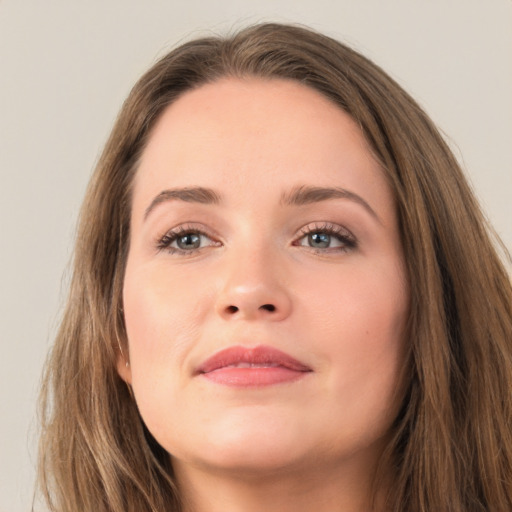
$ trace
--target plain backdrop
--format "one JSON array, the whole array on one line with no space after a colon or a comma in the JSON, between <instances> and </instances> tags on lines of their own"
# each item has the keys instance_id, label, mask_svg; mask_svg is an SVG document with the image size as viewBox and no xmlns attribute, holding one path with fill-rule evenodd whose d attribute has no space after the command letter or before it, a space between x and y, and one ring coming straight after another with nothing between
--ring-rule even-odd
<instances>
[{"instance_id":1,"label":"plain backdrop","mask_svg":"<svg viewBox=\"0 0 512 512\"><path fill-rule=\"evenodd\" d=\"M508 248L512 249L512 0L182 0L0 0L0 318L0 512L23 512L31 509L36 453L37 426L35 405L42 365L55 332L67 286L75 223L86 184L121 103L138 77L155 59L180 42L209 32L222 33L260 21L300 22L349 43L382 66L425 107L447 138L462 163L490 219Z\"/></svg>"}]
</instances>

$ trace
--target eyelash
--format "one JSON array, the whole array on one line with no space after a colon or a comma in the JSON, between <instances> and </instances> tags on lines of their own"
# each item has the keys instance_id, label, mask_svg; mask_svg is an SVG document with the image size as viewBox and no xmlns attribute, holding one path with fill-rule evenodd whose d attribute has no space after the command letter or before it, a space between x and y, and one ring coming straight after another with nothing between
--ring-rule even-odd
<instances>
[{"instance_id":1,"label":"eyelash","mask_svg":"<svg viewBox=\"0 0 512 512\"><path fill-rule=\"evenodd\" d=\"M310 235L317 233L322 233L337 238L342 245L341 247L319 248L303 246L311 250L316 253L322 254L329 253L344 253L357 248L357 241L354 235L347 229L339 225L328 223L315 223L313 226L309 225L302 228L300 232L301 236L292 244L296 246L301 246L298 242Z\"/></svg>"},{"instance_id":2,"label":"eyelash","mask_svg":"<svg viewBox=\"0 0 512 512\"><path fill-rule=\"evenodd\" d=\"M204 247L193 250L184 250L179 248L171 247L171 244L183 236L193 234L213 239L212 235L205 230L194 226L183 225L169 231L163 236L158 239L156 246L158 251L166 250L172 254L177 254L187 256L194 254L204 248ZM221 244L214 242L212 245L216 246Z\"/></svg>"},{"instance_id":3,"label":"eyelash","mask_svg":"<svg viewBox=\"0 0 512 512\"><path fill-rule=\"evenodd\" d=\"M330 223L322 223L303 227L300 231L300 236L293 242L292 246L305 247L314 252L319 254L347 252L356 248L358 244L356 239L352 233L344 227ZM213 243L207 246L220 246L222 243L213 241L213 236L205 230L194 226L183 225L169 231L157 240L156 247L158 251L166 250L172 254L186 256L190 256L207 247L200 247L196 249L186 250L174 247L170 245L184 235L197 235L209 238ZM315 247L301 246L300 241L306 237L316 233L320 233L334 237L343 245L340 247L316 248Z\"/></svg>"}]
</instances>

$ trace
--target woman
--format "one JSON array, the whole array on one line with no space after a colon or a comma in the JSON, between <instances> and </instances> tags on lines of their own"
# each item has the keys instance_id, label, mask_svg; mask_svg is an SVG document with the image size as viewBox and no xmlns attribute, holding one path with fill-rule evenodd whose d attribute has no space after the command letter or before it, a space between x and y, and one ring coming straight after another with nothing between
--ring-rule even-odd
<instances>
[{"instance_id":1,"label":"woman","mask_svg":"<svg viewBox=\"0 0 512 512\"><path fill-rule=\"evenodd\" d=\"M82 211L69 304L47 368L42 398L41 485L52 511L270 510L419 511L503 511L512 509L512 289L492 243L483 216L454 158L428 117L409 96L374 64L336 41L302 28L270 24L249 28L231 37L194 40L169 53L141 78L124 105L93 178Z\"/></svg>"}]
</instances>

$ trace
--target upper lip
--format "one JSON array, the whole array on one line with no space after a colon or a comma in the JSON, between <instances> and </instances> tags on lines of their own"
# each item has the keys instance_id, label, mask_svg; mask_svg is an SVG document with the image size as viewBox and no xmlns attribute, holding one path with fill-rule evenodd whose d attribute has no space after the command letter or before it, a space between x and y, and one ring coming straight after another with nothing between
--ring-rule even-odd
<instances>
[{"instance_id":1,"label":"upper lip","mask_svg":"<svg viewBox=\"0 0 512 512\"><path fill-rule=\"evenodd\" d=\"M288 354L271 346L259 345L255 347L233 346L222 350L205 360L197 369L198 374L208 373L224 367L235 365L240 363L259 364L266 364L274 366L281 366L294 371L306 372L313 371L310 367L299 361Z\"/></svg>"}]
</instances>

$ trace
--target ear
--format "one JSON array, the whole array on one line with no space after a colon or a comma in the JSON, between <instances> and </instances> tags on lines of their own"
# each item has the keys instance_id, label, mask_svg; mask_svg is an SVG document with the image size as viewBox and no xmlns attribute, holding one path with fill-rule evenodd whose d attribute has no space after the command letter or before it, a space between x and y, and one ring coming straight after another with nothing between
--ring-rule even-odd
<instances>
[{"instance_id":1,"label":"ear","mask_svg":"<svg viewBox=\"0 0 512 512\"><path fill-rule=\"evenodd\" d=\"M116 365L117 371L120 377L130 386L132 382L132 374L130 364L123 355L121 352L118 356Z\"/></svg>"}]
</instances>

